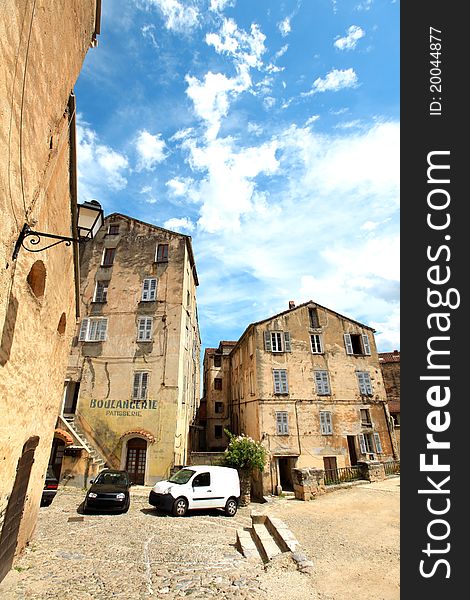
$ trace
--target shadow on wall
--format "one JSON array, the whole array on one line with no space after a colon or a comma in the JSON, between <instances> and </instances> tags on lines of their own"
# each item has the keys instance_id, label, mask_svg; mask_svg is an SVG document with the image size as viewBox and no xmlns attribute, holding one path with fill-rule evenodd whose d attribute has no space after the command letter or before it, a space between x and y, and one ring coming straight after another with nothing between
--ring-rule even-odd
<instances>
[{"instance_id":1,"label":"shadow on wall","mask_svg":"<svg viewBox=\"0 0 470 600\"><path fill-rule=\"evenodd\" d=\"M4 366L10 357L16 323L18 308L18 302L14 295L10 294L7 310L2 333L0 353L0 365Z\"/></svg>"}]
</instances>

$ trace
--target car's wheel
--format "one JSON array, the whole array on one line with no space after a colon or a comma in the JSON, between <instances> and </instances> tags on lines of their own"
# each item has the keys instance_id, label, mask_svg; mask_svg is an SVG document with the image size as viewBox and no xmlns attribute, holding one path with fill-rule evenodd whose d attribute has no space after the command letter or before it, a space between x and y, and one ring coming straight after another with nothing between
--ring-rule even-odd
<instances>
[{"instance_id":1,"label":"car's wheel","mask_svg":"<svg viewBox=\"0 0 470 600\"><path fill-rule=\"evenodd\" d=\"M236 514L238 507L237 501L233 498L229 498L225 506L225 514L228 516L232 517Z\"/></svg>"},{"instance_id":2,"label":"car's wheel","mask_svg":"<svg viewBox=\"0 0 470 600\"><path fill-rule=\"evenodd\" d=\"M188 509L188 502L185 498L181 497L176 499L173 505L172 512L174 516L181 516L181 517L185 515Z\"/></svg>"}]
</instances>

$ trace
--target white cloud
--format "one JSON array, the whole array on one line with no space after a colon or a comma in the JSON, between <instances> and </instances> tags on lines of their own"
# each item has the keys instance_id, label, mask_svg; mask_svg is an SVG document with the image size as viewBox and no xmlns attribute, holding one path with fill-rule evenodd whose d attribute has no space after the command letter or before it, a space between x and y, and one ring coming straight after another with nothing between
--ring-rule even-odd
<instances>
[{"instance_id":1,"label":"white cloud","mask_svg":"<svg viewBox=\"0 0 470 600\"><path fill-rule=\"evenodd\" d=\"M210 4L209 9L212 11L216 12L220 12L224 10L227 6L232 6L232 0L210 0Z\"/></svg>"},{"instance_id":2,"label":"white cloud","mask_svg":"<svg viewBox=\"0 0 470 600\"><path fill-rule=\"evenodd\" d=\"M142 33L143 37L150 40L154 48L158 48L159 47L157 41L156 42L155 31L156 29L154 25L150 24L151 25L146 25L141 28Z\"/></svg>"},{"instance_id":3,"label":"white cloud","mask_svg":"<svg viewBox=\"0 0 470 600\"><path fill-rule=\"evenodd\" d=\"M161 138L161 134L153 135L146 130L142 130L138 133L135 144L138 158L137 170L153 170L157 164L165 160L166 156L165 152L166 144Z\"/></svg>"},{"instance_id":4,"label":"white cloud","mask_svg":"<svg viewBox=\"0 0 470 600\"><path fill-rule=\"evenodd\" d=\"M317 78L314 82L311 91L301 94L306 96L321 92L330 91L338 91L345 88L355 87L357 84L357 76L352 67L348 69L344 70L333 69L332 71L328 72L325 78Z\"/></svg>"},{"instance_id":5,"label":"white cloud","mask_svg":"<svg viewBox=\"0 0 470 600\"><path fill-rule=\"evenodd\" d=\"M176 177L166 182L166 186L168 187L170 192L173 196L180 197L188 196L194 183L194 181L190 178L186 178Z\"/></svg>"},{"instance_id":6,"label":"white cloud","mask_svg":"<svg viewBox=\"0 0 470 600\"><path fill-rule=\"evenodd\" d=\"M234 58L239 65L244 65L251 68L260 68L262 65L261 56L266 50L264 43L266 37L260 30L258 24L251 24L250 34L239 28L233 19L224 18L219 33L207 33L205 40L208 45L212 45L217 53L226 54Z\"/></svg>"},{"instance_id":7,"label":"white cloud","mask_svg":"<svg viewBox=\"0 0 470 600\"><path fill-rule=\"evenodd\" d=\"M125 174L129 166L129 162L126 156L101 143L96 132L89 127L87 123L82 121L81 115L77 115L77 147L78 179L80 198L83 202L92 198L99 198L107 194L106 188L116 191L123 189L128 185Z\"/></svg>"},{"instance_id":8,"label":"white cloud","mask_svg":"<svg viewBox=\"0 0 470 600\"><path fill-rule=\"evenodd\" d=\"M165 27L170 30L181 33L184 33L192 29L198 25L199 16L199 12L196 7L192 5L188 5L188 2L182 3L177 0L145 0L146 5L156 6L162 14L165 22Z\"/></svg>"},{"instance_id":9,"label":"white cloud","mask_svg":"<svg viewBox=\"0 0 470 600\"><path fill-rule=\"evenodd\" d=\"M273 97L268 96L263 99L263 103L266 109L268 110L272 108L275 104L276 103L276 99Z\"/></svg>"},{"instance_id":10,"label":"white cloud","mask_svg":"<svg viewBox=\"0 0 470 600\"><path fill-rule=\"evenodd\" d=\"M353 25L348 28L346 36L338 39L334 42L334 46L341 50L351 50L355 48L359 40L360 39L365 36L365 32L360 26Z\"/></svg>"},{"instance_id":11,"label":"white cloud","mask_svg":"<svg viewBox=\"0 0 470 600\"><path fill-rule=\"evenodd\" d=\"M188 232L194 231L195 227L194 223L187 217L181 218L172 218L164 222L163 228L179 232L187 231Z\"/></svg>"},{"instance_id":12,"label":"white cloud","mask_svg":"<svg viewBox=\"0 0 470 600\"><path fill-rule=\"evenodd\" d=\"M358 11L367 11L371 9L373 2L373 0L364 0L358 4L355 8Z\"/></svg>"},{"instance_id":13,"label":"white cloud","mask_svg":"<svg viewBox=\"0 0 470 600\"><path fill-rule=\"evenodd\" d=\"M307 126L311 124L312 124L320 118L320 116L318 115L313 115L307 119L305 123L306 127Z\"/></svg>"},{"instance_id":14,"label":"white cloud","mask_svg":"<svg viewBox=\"0 0 470 600\"><path fill-rule=\"evenodd\" d=\"M290 33L291 30L290 17L287 17L278 23L278 28L284 38L286 36Z\"/></svg>"}]
</instances>

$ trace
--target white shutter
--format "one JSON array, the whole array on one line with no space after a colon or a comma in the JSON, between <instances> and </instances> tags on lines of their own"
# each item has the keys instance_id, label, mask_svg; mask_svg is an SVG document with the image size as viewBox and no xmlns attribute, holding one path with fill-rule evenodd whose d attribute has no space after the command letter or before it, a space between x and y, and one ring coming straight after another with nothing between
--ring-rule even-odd
<instances>
[{"instance_id":1,"label":"white shutter","mask_svg":"<svg viewBox=\"0 0 470 600\"><path fill-rule=\"evenodd\" d=\"M344 340L345 344L346 352L348 355L352 355L353 353L353 349L352 345L351 338L350 334L344 334Z\"/></svg>"},{"instance_id":2,"label":"white shutter","mask_svg":"<svg viewBox=\"0 0 470 600\"><path fill-rule=\"evenodd\" d=\"M141 377L141 373L137 371L134 375L133 388L133 392L132 397L135 399L139 398L140 382Z\"/></svg>"},{"instance_id":3,"label":"white shutter","mask_svg":"<svg viewBox=\"0 0 470 600\"><path fill-rule=\"evenodd\" d=\"M359 388L360 393L366 395L372 395L373 391L369 373L360 371L356 372L358 378Z\"/></svg>"},{"instance_id":4,"label":"white shutter","mask_svg":"<svg viewBox=\"0 0 470 600\"><path fill-rule=\"evenodd\" d=\"M363 434L359 434L360 449L362 454L366 454L366 446Z\"/></svg>"},{"instance_id":5,"label":"white shutter","mask_svg":"<svg viewBox=\"0 0 470 600\"><path fill-rule=\"evenodd\" d=\"M148 372L144 372L142 373L141 374L141 392L140 397L141 399L145 399L147 395L148 379Z\"/></svg>"},{"instance_id":6,"label":"white shutter","mask_svg":"<svg viewBox=\"0 0 470 600\"><path fill-rule=\"evenodd\" d=\"M377 453L383 453L379 434L376 432L374 432L374 438L376 450Z\"/></svg>"},{"instance_id":7,"label":"white shutter","mask_svg":"<svg viewBox=\"0 0 470 600\"><path fill-rule=\"evenodd\" d=\"M291 352L291 346L290 333L288 332L284 332L284 351L287 352Z\"/></svg>"},{"instance_id":8,"label":"white shutter","mask_svg":"<svg viewBox=\"0 0 470 600\"><path fill-rule=\"evenodd\" d=\"M269 331L265 331L264 333L264 337L265 349L267 352L272 352L271 337L271 332Z\"/></svg>"},{"instance_id":9,"label":"white shutter","mask_svg":"<svg viewBox=\"0 0 470 600\"><path fill-rule=\"evenodd\" d=\"M150 279L150 283L149 298L151 300L155 300L156 296L156 290L157 280L155 279Z\"/></svg>"},{"instance_id":10,"label":"white shutter","mask_svg":"<svg viewBox=\"0 0 470 600\"><path fill-rule=\"evenodd\" d=\"M106 340L107 326L107 319L101 319L99 320L98 329L98 341L104 341Z\"/></svg>"},{"instance_id":11,"label":"white shutter","mask_svg":"<svg viewBox=\"0 0 470 600\"><path fill-rule=\"evenodd\" d=\"M324 434L329 435L327 434L332 434L332 422L331 413L327 411L321 411L320 414L320 423L321 433Z\"/></svg>"},{"instance_id":12,"label":"white shutter","mask_svg":"<svg viewBox=\"0 0 470 600\"><path fill-rule=\"evenodd\" d=\"M317 393L319 394L330 395L330 389L328 375L328 371L323 371L317 370L319 371L315 371L315 377Z\"/></svg>"},{"instance_id":13,"label":"white shutter","mask_svg":"<svg viewBox=\"0 0 470 600\"><path fill-rule=\"evenodd\" d=\"M279 435L288 434L288 413L284 411L282 412L276 412L276 430Z\"/></svg>"},{"instance_id":14,"label":"white shutter","mask_svg":"<svg viewBox=\"0 0 470 600\"><path fill-rule=\"evenodd\" d=\"M287 370L282 369L284 370L280 370L280 381L281 393L288 393L288 389Z\"/></svg>"},{"instance_id":15,"label":"white shutter","mask_svg":"<svg viewBox=\"0 0 470 600\"><path fill-rule=\"evenodd\" d=\"M79 341L86 341L87 337L87 332L89 320L88 318L84 318L81 323L79 335Z\"/></svg>"},{"instance_id":16,"label":"white shutter","mask_svg":"<svg viewBox=\"0 0 470 600\"><path fill-rule=\"evenodd\" d=\"M144 279L143 283L142 296L142 300L144 300L144 301L149 299L149 295L150 281L149 279Z\"/></svg>"},{"instance_id":17,"label":"white shutter","mask_svg":"<svg viewBox=\"0 0 470 600\"><path fill-rule=\"evenodd\" d=\"M365 355L371 355L371 351L369 341L368 334L362 334L362 336L364 352Z\"/></svg>"}]
</instances>

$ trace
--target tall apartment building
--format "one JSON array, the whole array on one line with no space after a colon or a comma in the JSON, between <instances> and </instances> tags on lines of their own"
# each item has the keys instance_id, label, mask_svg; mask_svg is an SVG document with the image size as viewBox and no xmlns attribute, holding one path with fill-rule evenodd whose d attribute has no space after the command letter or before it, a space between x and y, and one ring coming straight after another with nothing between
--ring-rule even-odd
<instances>
[{"instance_id":1,"label":"tall apartment building","mask_svg":"<svg viewBox=\"0 0 470 600\"><path fill-rule=\"evenodd\" d=\"M57 414L60 404L71 339L75 330L78 245L68 246L61 244L46 250L43 236L38 244L25 244L32 252L16 244L26 225L36 231L77 238L77 231L73 216L77 210L75 146L75 98L71 93L79 74L88 49L95 44L100 25L98 0L75 0L31 2L15 0L3 0L0 9L0 381L0 581L11 567L15 552L19 553L30 539L35 529Z\"/></svg>"},{"instance_id":2,"label":"tall apartment building","mask_svg":"<svg viewBox=\"0 0 470 600\"><path fill-rule=\"evenodd\" d=\"M356 464L360 460L374 459L383 460L396 458L396 448L387 407L386 396L374 338L374 329L311 301L295 307L291 302L289 310L249 325L230 354L231 422L235 433L243 433L263 442L269 454L269 464L260 478L253 483L255 494L277 493L282 489L292 489L292 468L312 467L334 469Z\"/></svg>"},{"instance_id":3,"label":"tall apartment building","mask_svg":"<svg viewBox=\"0 0 470 600\"><path fill-rule=\"evenodd\" d=\"M134 483L149 485L168 476L173 468L187 462L189 426L196 412L199 402L200 341L196 300L197 275L190 237L154 226L120 214L111 214L105 220L105 224L93 241L84 248L81 258L81 319L70 357L62 414L60 418L61 426L73 437L73 448L92 448L108 466L128 470ZM85 461L65 456L61 458L61 476L80 486L91 465Z\"/></svg>"},{"instance_id":4,"label":"tall apartment building","mask_svg":"<svg viewBox=\"0 0 470 600\"><path fill-rule=\"evenodd\" d=\"M393 424L398 451L400 450L400 352L396 350L392 352L387 352L379 353L379 359L387 397L388 407Z\"/></svg>"},{"instance_id":5,"label":"tall apartment building","mask_svg":"<svg viewBox=\"0 0 470 600\"><path fill-rule=\"evenodd\" d=\"M230 352L238 342L232 341L221 341L218 348L207 348L204 353L203 366L203 397L200 402L205 405L204 422L205 438L202 449L209 451L218 451L223 450L227 447L228 439L224 431L226 428L230 429Z\"/></svg>"}]
</instances>

